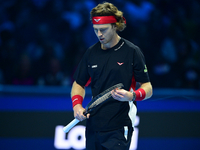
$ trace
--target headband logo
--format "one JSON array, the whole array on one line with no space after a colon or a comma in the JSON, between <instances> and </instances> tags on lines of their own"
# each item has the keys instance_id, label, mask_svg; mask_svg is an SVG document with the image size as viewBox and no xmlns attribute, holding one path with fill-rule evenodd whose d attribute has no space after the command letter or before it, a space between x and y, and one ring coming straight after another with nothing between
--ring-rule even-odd
<instances>
[{"instance_id":1,"label":"headband logo","mask_svg":"<svg viewBox=\"0 0 200 150\"><path fill-rule=\"evenodd\" d=\"M97 22L98 22L102 19L93 19Z\"/></svg>"}]
</instances>

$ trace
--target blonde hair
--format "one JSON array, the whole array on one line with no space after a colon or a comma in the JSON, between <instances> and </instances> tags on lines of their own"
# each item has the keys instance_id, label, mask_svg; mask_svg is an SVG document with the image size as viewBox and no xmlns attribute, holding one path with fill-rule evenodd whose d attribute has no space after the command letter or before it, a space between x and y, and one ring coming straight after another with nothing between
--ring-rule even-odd
<instances>
[{"instance_id":1,"label":"blonde hair","mask_svg":"<svg viewBox=\"0 0 200 150\"><path fill-rule=\"evenodd\" d=\"M115 25L116 25L118 31L123 31L125 29L126 25L123 18L123 12L118 10L118 8L111 3L105 2L101 4L99 4L91 10L90 15L92 21L92 17L99 16L115 16L115 17L117 20L117 22L112 24Z\"/></svg>"}]
</instances>

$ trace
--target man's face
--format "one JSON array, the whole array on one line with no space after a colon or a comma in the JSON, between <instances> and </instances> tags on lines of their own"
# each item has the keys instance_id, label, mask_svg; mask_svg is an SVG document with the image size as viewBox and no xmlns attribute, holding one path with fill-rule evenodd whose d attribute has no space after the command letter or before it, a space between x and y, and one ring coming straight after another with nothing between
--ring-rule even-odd
<instances>
[{"instance_id":1,"label":"man's face","mask_svg":"<svg viewBox=\"0 0 200 150\"><path fill-rule=\"evenodd\" d=\"M110 24L95 24L93 25L94 31L99 40L102 44L107 44L112 42L113 38L116 34L116 28Z\"/></svg>"}]
</instances>

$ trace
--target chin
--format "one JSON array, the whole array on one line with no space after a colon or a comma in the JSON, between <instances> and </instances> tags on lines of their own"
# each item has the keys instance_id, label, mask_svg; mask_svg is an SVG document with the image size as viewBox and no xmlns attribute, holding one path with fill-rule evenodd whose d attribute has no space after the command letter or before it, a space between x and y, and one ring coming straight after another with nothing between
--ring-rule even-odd
<instances>
[{"instance_id":1,"label":"chin","mask_svg":"<svg viewBox=\"0 0 200 150\"><path fill-rule=\"evenodd\" d=\"M103 43L101 44L107 44L108 42L104 40L99 42Z\"/></svg>"}]
</instances>

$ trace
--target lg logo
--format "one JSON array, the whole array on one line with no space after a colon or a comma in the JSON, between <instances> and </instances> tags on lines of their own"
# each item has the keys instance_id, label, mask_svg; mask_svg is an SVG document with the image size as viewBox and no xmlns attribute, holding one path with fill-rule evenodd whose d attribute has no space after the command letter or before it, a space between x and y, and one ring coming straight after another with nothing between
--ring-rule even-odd
<instances>
[{"instance_id":1,"label":"lg logo","mask_svg":"<svg viewBox=\"0 0 200 150\"><path fill-rule=\"evenodd\" d=\"M55 130L55 134L54 145L56 149L70 149L72 148L76 150L81 150L85 149L85 126L79 125L76 126L69 131L67 138L66 139L66 135L63 131L63 126L59 126L61 125L57 126L56 126ZM130 145L130 150L136 150L137 148L138 139L138 135L139 131L137 127L139 124L139 118L137 115L135 120L134 127L135 125L134 132L132 138L131 147Z\"/></svg>"},{"instance_id":2,"label":"lg logo","mask_svg":"<svg viewBox=\"0 0 200 150\"><path fill-rule=\"evenodd\" d=\"M79 125L76 126L69 131L67 139L66 140L66 135L63 131L63 126L57 126L55 130L55 137L54 144L55 148L60 149L71 149L71 148L75 149L80 150L85 148L85 126Z\"/></svg>"}]
</instances>

